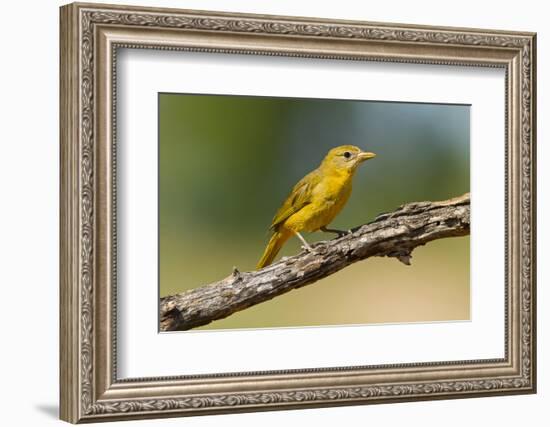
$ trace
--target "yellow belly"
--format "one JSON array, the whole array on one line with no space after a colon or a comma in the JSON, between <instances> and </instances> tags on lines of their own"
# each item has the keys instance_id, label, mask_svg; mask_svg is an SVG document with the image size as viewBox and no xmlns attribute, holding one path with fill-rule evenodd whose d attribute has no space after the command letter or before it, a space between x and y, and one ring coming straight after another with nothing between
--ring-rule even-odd
<instances>
[{"instance_id":1,"label":"yellow belly","mask_svg":"<svg viewBox=\"0 0 550 427\"><path fill-rule=\"evenodd\" d=\"M291 216L284 222L283 226L292 231L306 231L311 232L319 230L321 227L329 225L342 209L348 200L351 193L351 179L347 180L327 180L317 188L312 198L312 202L308 204Z\"/></svg>"}]
</instances>

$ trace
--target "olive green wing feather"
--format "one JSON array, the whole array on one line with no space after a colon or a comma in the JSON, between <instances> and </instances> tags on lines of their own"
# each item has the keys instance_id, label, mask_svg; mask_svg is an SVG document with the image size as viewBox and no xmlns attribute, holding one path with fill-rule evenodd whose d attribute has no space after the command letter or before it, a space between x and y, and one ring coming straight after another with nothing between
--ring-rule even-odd
<instances>
[{"instance_id":1,"label":"olive green wing feather","mask_svg":"<svg viewBox=\"0 0 550 427\"><path fill-rule=\"evenodd\" d=\"M314 170L299 181L293 188L291 192L273 218L270 228L272 230L277 230L278 226L291 216L308 204L311 203L312 190L321 181L321 175L318 170Z\"/></svg>"}]
</instances>

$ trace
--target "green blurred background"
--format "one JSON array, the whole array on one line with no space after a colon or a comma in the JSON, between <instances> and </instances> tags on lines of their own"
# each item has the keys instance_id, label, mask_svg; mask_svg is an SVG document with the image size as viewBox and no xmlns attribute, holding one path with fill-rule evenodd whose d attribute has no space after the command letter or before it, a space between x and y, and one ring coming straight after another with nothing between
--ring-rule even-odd
<instances>
[{"instance_id":1,"label":"green blurred background","mask_svg":"<svg viewBox=\"0 0 550 427\"><path fill-rule=\"evenodd\" d=\"M470 106L364 101L177 94L161 93L159 97L159 186L160 296L166 296L222 279L231 273L233 265L242 271L253 270L268 241L270 220L294 184L317 166L330 148L344 144L352 144L377 153L377 157L361 166L354 179L353 193L345 208L331 225L335 228L348 229L372 220L378 214L412 201L447 199L470 191L469 159ZM414 251L411 267L389 258L373 258L353 265L315 284L294 291L205 326L200 329L219 329L432 321L466 320L470 318L469 237L440 239ZM291 239L278 256L297 254L300 250L298 239ZM304 234L310 242L335 237L322 233Z\"/></svg>"}]
</instances>

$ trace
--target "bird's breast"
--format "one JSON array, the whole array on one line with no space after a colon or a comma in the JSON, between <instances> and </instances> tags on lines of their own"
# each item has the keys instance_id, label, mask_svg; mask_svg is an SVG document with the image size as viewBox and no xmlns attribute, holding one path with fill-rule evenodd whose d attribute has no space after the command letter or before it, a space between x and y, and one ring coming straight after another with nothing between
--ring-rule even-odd
<instances>
[{"instance_id":1,"label":"bird's breast","mask_svg":"<svg viewBox=\"0 0 550 427\"><path fill-rule=\"evenodd\" d=\"M334 177L327 177L321 181L314 191L313 197L316 201L321 202L333 203L341 201L343 198L345 203L345 201L351 192L351 179L345 176L341 177L338 176Z\"/></svg>"},{"instance_id":2,"label":"bird's breast","mask_svg":"<svg viewBox=\"0 0 550 427\"><path fill-rule=\"evenodd\" d=\"M309 206L308 213L303 219L305 220L303 225L305 230L310 231L315 231L324 226L328 225L335 218L345 205L351 193L351 180L331 179L325 179L316 189L314 192L311 205Z\"/></svg>"},{"instance_id":3,"label":"bird's breast","mask_svg":"<svg viewBox=\"0 0 550 427\"><path fill-rule=\"evenodd\" d=\"M351 193L351 179L339 176L333 177L329 176L322 179L312 190L310 201L307 205L291 216L285 221L284 226L290 230L299 231L318 231L321 227L329 225L342 209L347 201Z\"/></svg>"}]
</instances>

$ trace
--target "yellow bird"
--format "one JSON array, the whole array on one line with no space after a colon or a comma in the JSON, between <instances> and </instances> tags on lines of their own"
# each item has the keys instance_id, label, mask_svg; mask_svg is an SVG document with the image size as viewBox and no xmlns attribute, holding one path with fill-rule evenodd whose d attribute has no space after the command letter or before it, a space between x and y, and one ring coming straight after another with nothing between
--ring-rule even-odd
<instances>
[{"instance_id":1,"label":"yellow bird","mask_svg":"<svg viewBox=\"0 0 550 427\"><path fill-rule=\"evenodd\" d=\"M342 234L346 232L326 228L333 220L345 205L351 193L352 187L352 179L357 168L363 161L373 158L376 154L369 152L364 152L356 146L348 145L343 145L330 150L318 168L308 174L295 185L287 198L274 217L270 229L274 232L263 254L257 265L259 269L271 264L285 242L293 235L299 238L307 250L311 251L311 248L299 232L303 231L313 232L318 230Z\"/></svg>"}]
</instances>

